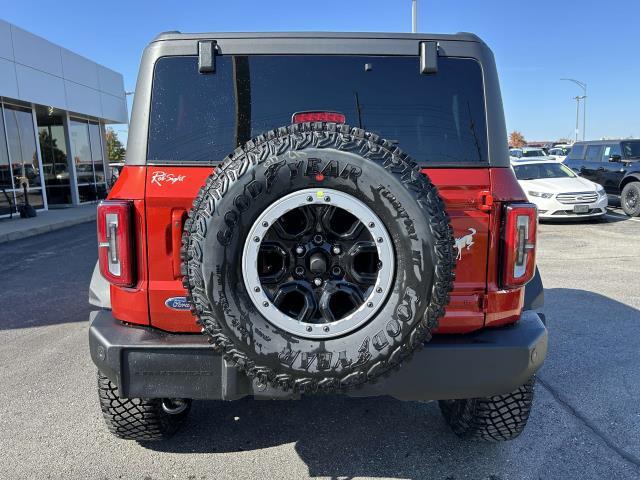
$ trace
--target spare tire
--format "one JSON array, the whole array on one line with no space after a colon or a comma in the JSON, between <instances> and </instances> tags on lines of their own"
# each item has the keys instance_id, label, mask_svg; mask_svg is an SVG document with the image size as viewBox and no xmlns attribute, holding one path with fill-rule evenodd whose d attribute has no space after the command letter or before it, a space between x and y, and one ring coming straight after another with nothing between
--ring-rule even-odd
<instances>
[{"instance_id":1,"label":"spare tire","mask_svg":"<svg viewBox=\"0 0 640 480\"><path fill-rule=\"evenodd\" d=\"M453 234L444 204L428 177L420 172L418 165L393 144L372 133L345 125L319 122L298 124L273 130L250 141L230 155L201 188L186 223L182 249L184 282L195 316L216 349L256 381L285 389L305 392L337 390L363 384L398 366L429 339L447 304L454 277Z\"/></svg>"}]
</instances>

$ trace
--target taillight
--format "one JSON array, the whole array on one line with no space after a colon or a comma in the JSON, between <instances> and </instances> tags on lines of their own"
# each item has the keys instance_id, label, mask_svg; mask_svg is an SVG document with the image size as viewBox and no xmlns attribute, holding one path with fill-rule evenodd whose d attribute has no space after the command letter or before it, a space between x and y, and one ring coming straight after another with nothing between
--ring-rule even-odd
<instances>
[{"instance_id":1,"label":"taillight","mask_svg":"<svg viewBox=\"0 0 640 480\"><path fill-rule=\"evenodd\" d=\"M132 286L134 282L134 260L132 234L132 205L130 201L116 200L107 200L99 203L97 210L97 226L100 270L103 276L110 282L119 286Z\"/></svg>"},{"instance_id":2,"label":"taillight","mask_svg":"<svg viewBox=\"0 0 640 480\"><path fill-rule=\"evenodd\" d=\"M502 288L516 288L524 285L533 278L535 271L535 257L537 218L536 206L529 203L518 203L505 206L505 223L503 243L502 268Z\"/></svg>"},{"instance_id":3,"label":"taillight","mask_svg":"<svg viewBox=\"0 0 640 480\"><path fill-rule=\"evenodd\" d=\"M346 120L346 116L339 112L321 111L307 111L305 112L298 112L293 114L292 119L292 123L317 122L331 122L344 124Z\"/></svg>"}]
</instances>

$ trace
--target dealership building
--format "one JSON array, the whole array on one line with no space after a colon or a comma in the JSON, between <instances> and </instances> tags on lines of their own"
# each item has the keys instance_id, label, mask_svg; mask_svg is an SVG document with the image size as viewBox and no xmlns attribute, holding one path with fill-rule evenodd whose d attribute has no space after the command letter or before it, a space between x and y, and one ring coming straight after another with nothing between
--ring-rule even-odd
<instances>
[{"instance_id":1,"label":"dealership building","mask_svg":"<svg viewBox=\"0 0 640 480\"><path fill-rule=\"evenodd\" d=\"M128 116L122 75L112 70L0 19L0 216L8 215L25 202L25 185L29 204L38 209L72 206L94 201L106 195L109 176L105 137L105 125L127 123Z\"/></svg>"}]
</instances>

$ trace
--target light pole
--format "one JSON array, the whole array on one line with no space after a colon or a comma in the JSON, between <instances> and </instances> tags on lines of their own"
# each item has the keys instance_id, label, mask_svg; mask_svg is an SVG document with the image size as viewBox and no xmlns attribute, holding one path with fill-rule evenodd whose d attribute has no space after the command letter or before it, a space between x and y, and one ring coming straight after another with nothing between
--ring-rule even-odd
<instances>
[{"instance_id":1,"label":"light pole","mask_svg":"<svg viewBox=\"0 0 640 480\"><path fill-rule=\"evenodd\" d=\"M583 105L583 141L585 140L586 130L586 108L587 88L587 84L581 81L575 79L569 78L561 78L561 80L568 81L572 82L579 86L583 91L583 96L580 98L584 100ZM579 107L579 101L576 96L575 98L577 101ZM576 134L576 142L577 140L577 133ZM577 126L575 130L577 131Z\"/></svg>"},{"instance_id":2,"label":"light pole","mask_svg":"<svg viewBox=\"0 0 640 480\"><path fill-rule=\"evenodd\" d=\"M575 139L576 143L578 141L579 125L579 118L580 100L584 100L587 96L577 96L572 98L575 99L577 103L576 116ZM583 133L583 141L584 139L584 131Z\"/></svg>"},{"instance_id":3,"label":"light pole","mask_svg":"<svg viewBox=\"0 0 640 480\"><path fill-rule=\"evenodd\" d=\"M417 0L412 0L412 33L416 33L417 31Z\"/></svg>"}]
</instances>

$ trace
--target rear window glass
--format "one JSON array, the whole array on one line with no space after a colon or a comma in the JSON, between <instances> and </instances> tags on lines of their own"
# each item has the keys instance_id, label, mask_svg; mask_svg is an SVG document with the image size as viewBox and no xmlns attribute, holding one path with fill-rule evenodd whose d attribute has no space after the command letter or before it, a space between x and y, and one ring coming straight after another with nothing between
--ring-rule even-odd
<instances>
[{"instance_id":1,"label":"rear window glass","mask_svg":"<svg viewBox=\"0 0 640 480\"><path fill-rule=\"evenodd\" d=\"M526 150L528 151L524 151L522 156L526 158L533 157L540 157L545 156L545 154L543 150Z\"/></svg>"},{"instance_id":2,"label":"rear window glass","mask_svg":"<svg viewBox=\"0 0 640 480\"><path fill-rule=\"evenodd\" d=\"M570 158L583 158L584 156L585 145L583 144L574 144L569 153Z\"/></svg>"},{"instance_id":3,"label":"rear window glass","mask_svg":"<svg viewBox=\"0 0 640 480\"><path fill-rule=\"evenodd\" d=\"M349 125L362 127L394 142L418 162L439 164L482 163L487 161L487 146L481 66L473 59L439 58L438 73L431 75L419 75L418 57L310 56L216 56L216 72L212 74L199 74L196 57L163 57L156 62L153 82L148 144L148 160L155 162L219 162L239 145L264 132L291 123L292 114L303 111L332 111L344 114Z\"/></svg>"},{"instance_id":4,"label":"rear window glass","mask_svg":"<svg viewBox=\"0 0 640 480\"><path fill-rule=\"evenodd\" d=\"M624 153L624 157L628 159L640 159L640 141L626 141L622 143L622 150Z\"/></svg>"}]
</instances>

